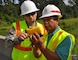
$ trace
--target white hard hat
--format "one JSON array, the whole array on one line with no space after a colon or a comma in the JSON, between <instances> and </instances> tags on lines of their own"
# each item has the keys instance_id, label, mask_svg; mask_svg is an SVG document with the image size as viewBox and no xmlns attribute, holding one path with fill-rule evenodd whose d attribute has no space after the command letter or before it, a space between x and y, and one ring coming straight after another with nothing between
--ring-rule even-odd
<instances>
[{"instance_id":1,"label":"white hard hat","mask_svg":"<svg viewBox=\"0 0 78 60\"><path fill-rule=\"evenodd\" d=\"M40 10L38 9L37 8L34 2L27 0L28 1L24 1L21 6L21 16L27 14Z\"/></svg>"},{"instance_id":2,"label":"white hard hat","mask_svg":"<svg viewBox=\"0 0 78 60\"><path fill-rule=\"evenodd\" d=\"M60 19L62 17L60 9L54 5L48 5L43 9L42 14L42 16L40 18L48 17L56 15L57 17L58 15Z\"/></svg>"}]
</instances>

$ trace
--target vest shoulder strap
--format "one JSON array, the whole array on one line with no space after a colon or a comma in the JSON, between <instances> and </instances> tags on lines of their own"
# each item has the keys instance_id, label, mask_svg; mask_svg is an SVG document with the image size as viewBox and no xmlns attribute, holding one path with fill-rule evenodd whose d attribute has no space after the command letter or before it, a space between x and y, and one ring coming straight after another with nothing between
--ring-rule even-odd
<instances>
[{"instance_id":1,"label":"vest shoulder strap","mask_svg":"<svg viewBox=\"0 0 78 60\"><path fill-rule=\"evenodd\" d=\"M55 51L58 45L70 34L64 31L65 30L60 29L51 39L48 45L49 48L53 51Z\"/></svg>"}]
</instances>

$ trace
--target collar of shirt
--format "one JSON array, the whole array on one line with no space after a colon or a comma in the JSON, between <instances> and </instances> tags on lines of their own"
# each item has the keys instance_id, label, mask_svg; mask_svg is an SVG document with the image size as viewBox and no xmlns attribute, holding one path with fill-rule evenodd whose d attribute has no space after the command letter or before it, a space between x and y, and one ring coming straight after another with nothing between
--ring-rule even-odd
<instances>
[{"instance_id":1,"label":"collar of shirt","mask_svg":"<svg viewBox=\"0 0 78 60\"><path fill-rule=\"evenodd\" d=\"M53 35L60 29L60 26L59 26L54 30L54 32L50 34L54 34Z\"/></svg>"},{"instance_id":2,"label":"collar of shirt","mask_svg":"<svg viewBox=\"0 0 78 60\"><path fill-rule=\"evenodd\" d=\"M58 26L54 31L54 32L48 34L47 46L48 46L48 44L51 38L60 28L60 26Z\"/></svg>"},{"instance_id":3,"label":"collar of shirt","mask_svg":"<svg viewBox=\"0 0 78 60\"><path fill-rule=\"evenodd\" d=\"M29 26L27 22L26 23L28 27L28 28L32 28L36 26L37 26L37 21L35 25Z\"/></svg>"}]
</instances>

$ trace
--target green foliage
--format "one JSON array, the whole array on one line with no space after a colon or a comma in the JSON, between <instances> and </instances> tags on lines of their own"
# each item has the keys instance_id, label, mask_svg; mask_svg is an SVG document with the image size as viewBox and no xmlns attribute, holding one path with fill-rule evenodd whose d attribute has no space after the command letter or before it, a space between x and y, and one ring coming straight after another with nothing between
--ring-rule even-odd
<instances>
[{"instance_id":1,"label":"green foliage","mask_svg":"<svg viewBox=\"0 0 78 60\"><path fill-rule=\"evenodd\" d=\"M78 50L77 52L78 48L77 46L78 44L78 39L77 41L78 37L78 32L77 34L78 30L77 28L78 26L78 18L73 18L75 19L72 18L70 19L61 20L60 25L62 28L63 29L70 33L74 35L76 39L75 45L73 50L73 54L78 54Z\"/></svg>"},{"instance_id":2,"label":"green foliage","mask_svg":"<svg viewBox=\"0 0 78 60\"><path fill-rule=\"evenodd\" d=\"M43 1L37 0L33 0L37 6L40 10L38 16L38 17L41 16L42 11L44 7L48 4L54 4L60 8L62 12L63 18L66 19L64 18L69 18L73 17L74 18L78 17L78 11L77 13L78 7L78 0L76 0L76 5L72 7L68 6L65 5L62 0L41 0ZM0 20L4 20L9 22L10 23L11 23L20 19L22 18L19 16L20 12L20 5L24 0L20 0L20 4L17 5L15 5L10 2L9 1L8 5L2 6L0 6Z\"/></svg>"},{"instance_id":3,"label":"green foliage","mask_svg":"<svg viewBox=\"0 0 78 60\"><path fill-rule=\"evenodd\" d=\"M15 5L9 2L9 4L4 6L0 6L0 20L3 20L7 22L11 23L18 20L19 17L20 19L19 13L20 9L19 11L19 5Z\"/></svg>"},{"instance_id":4,"label":"green foliage","mask_svg":"<svg viewBox=\"0 0 78 60\"><path fill-rule=\"evenodd\" d=\"M4 21L0 21L0 35L6 35L8 32L11 26L11 24L8 24L8 23Z\"/></svg>"}]
</instances>

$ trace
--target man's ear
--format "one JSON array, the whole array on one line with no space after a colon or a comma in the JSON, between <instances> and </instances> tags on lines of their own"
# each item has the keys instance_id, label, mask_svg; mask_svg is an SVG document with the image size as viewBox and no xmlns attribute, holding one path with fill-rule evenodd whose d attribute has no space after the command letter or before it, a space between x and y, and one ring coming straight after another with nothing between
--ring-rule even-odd
<instances>
[{"instance_id":1,"label":"man's ear","mask_svg":"<svg viewBox=\"0 0 78 60\"><path fill-rule=\"evenodd\" d=\"M58 21L59 24L60 20L59 17L57 21Z\"/></svg>"}]
</instances>

